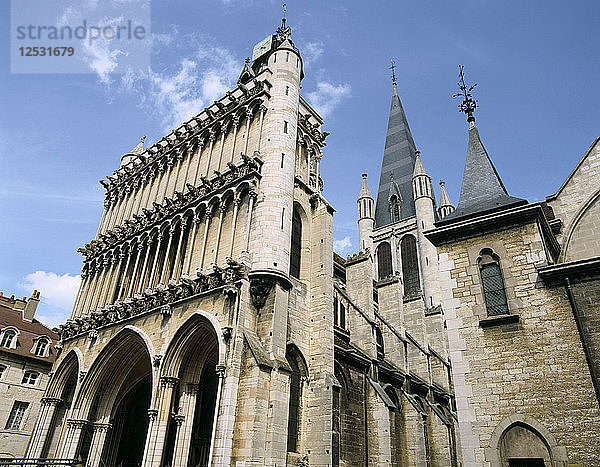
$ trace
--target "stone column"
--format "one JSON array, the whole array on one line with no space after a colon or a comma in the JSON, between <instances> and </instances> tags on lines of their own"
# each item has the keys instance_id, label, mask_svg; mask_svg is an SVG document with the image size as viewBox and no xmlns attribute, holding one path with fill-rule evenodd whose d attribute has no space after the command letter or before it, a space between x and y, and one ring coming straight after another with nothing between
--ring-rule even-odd
<instances>
[{"instance_id":1,"label":"stone column","mask_svg":"<svg viewBox=\"0 0 600 467\"><path fill-rule=\"evenodd\" d=\"M145 452L142 464L145 467L159 467L167 434L168 423L171 411L173 391L178 379L173 377L161 377L160 381L158 410L156 420L150 424L148 431L148 438Z\"/></svg>"},{"instance_id":2,"label":"stone column","mask_svg":"<svg viewBox=\"0 0 600 467\"><path fill-rule=\"evenodd\" d=\"M139 240L136 247L137 251L136 258L132 272L130 281L127 294L128 297L132 297L134 292L136 279L138 272L138 268L140 261L140 257L142 256L144 247L144 240Z\"/></svg>"},{"instance_id":3,"label":"stone column","mask_svg":"<svg viewBox=\"0 0 600 467\"><path fill-rule=\"evenodd\" d=\"M193 227L188 242L190 247L186 249L188 253L187 256L186 265L182 274L189 275L190 266L194 250L196 235L198 226L202 218L201 214L195 214L193 221Z\"/></svg>"},{"instance_id":4,"label":"stone column","mask_svg":"<svg viewBox=\"0 0 600 467\"><path fill-rule=\"evenodd\" d=\"M244 155L247 155L248 149L249 135L251 118L252 116L252 112L248 107L246 110L246 135L244 145Z\"/></svg>"},{"instance_id":5,"label":"stone column","mask_svg":"<svg viewBox=\"0 0 600 467\"><path fill-rule=\"evenodd\" d=\"M180 396L180 408L183 419L183 423L178 428L174 450L173 467L187 467L188 463L195 411L199 389L199 384L187 383Z\"/></svg>"},{"instance_id":6,"label":"stone column","mask_svg":"<svg viewBox=\"0 0 600 467\"><path fill-rule=\"evenodd\" d=\"M95 234L95 239L97 239L103 227L103 223L105 219L107 212L109 208L109 204L108 200L104 200L104 207L100 222L99 223L96 235Z\"/></svg>"},{"instance_id":7,"label":"stone column","mask_svg":"<svg viewBox=\"0 0 600 467\"><path fill-rule=\"evenodd\" d=\"M127 274L129 266L133 253L133 246L129 244L129 249L127 255L127 260L121 279L120 289L117 300L119 300L119 301L123 299L125 295L125 282L127 278Z\"/></svg>"},{"instance_id":8,"label":"stone column","mask_svg":"<svg viewBox=\"0 0 600 467\"><path fill-rule=\"evenodd\" d=\"M208 232L210 226L210 222L213 214L215 206L207 207L205 215L206 216L205 221L205 227L202 246L201 259L199 265L200 270L202 270L204 266L204 261L206 252L206 248Z\"/></svg>"},{"instance_id":9,"label":"stone column","mask_svg":"<svg viewBox=\"0 0 600 467\"><path fill-rule=\"evenodd\" d=\"M220 142L219 155L219 159L217 169L219 171L221 171L222 159L224 146L224 142L227 130L228 124L229 123L222 123L221 126L221 135Z\"/></svg>"},{"instance_id":10,"label":"stone column","mask_svg":"<svg viewBox=\"0 0 600 467\"><path fill-rule=\"evenodd\" d=\"M137 289L137 293L140 294L143 292L146 280L147 270L147 266L151 249L152 239L149 233L146 243L146 252L144 262L142 268L138 285Z\"/></svg>"},{"instance_id":11,"label":"stone column","mask_svg":"<svg viewBox=\"0 0 600 467\"><path fill-rule=\"evenodd\" d=\"M210 165L212 157L212 153L214 146L214 142L217 138L215 136L216 132L215 128L211 128L210 131L209 143L209 148L206 167L205 172L205 176L208 177L210 169ZM197 186L197 178L198 172L196 169L196 173L194 179L194 186ZM199 160L198 163L200 162Z\"/></svg>"},{"instance_id":12,"label":"stone column","mask_svg":"<svg viewBox=\"0 0 600 467\"><path fill-rule=\"evenodd\" d=\"M179 242L178 242L176 254L172 270L171 279L175 280L179 269L179 265L181 261L181 253L185 229L187 225L187 221L182 218L180 222L180 231Z\"/></svg>"},{"instance_id":13,"label":"stone column","mask_svg":"<svg viewBox=\"0 0 600 467\"><path fill-rule=\"evenodd\" d=\"M119 256L118 264L114 272L113 281L111 286L109 290L110 290L110 294L114 297L117 291L118 282L119 275L125 255L122 251L120 251ZM110 298L110 295L109 296L108 301L112 302L114 300Z\"/></svg>"},{"instance_id":14,"label":"stone column","mask_svg":"<svg viewBox=\"0 0 600 467\"><path fill-rule=\"evenodd\" d=\"M84 427L88 424L88 420L68 419L66 422L67 429L63 438L63 444L58 457L64 459L74 459L77 457L80 440L82 433Z\"/></svg>"},{"instance_id":15,"label":"stone column","mask_svg":"<svg viewBox=\"0 0 600 467\"><path fill-rule=\"evenodd\" d=\"M228 257L232 257L233 253L234 243L236 230L236 226L238 214L239 207L241 200L238 193L234 199L233 203L234 207L233 212L233 216L231 230L231 234L230 241Z\"/></svg>"},{"instance_id":16,"label":"stone column","mask_svg":"<svg viewBox=\"0 0 600 467\"><path fill-rule=\"evenodd\" d=\"M213 422L209 452L209 456L208 465L212 465L213 452L215 444L216 430L219 416L221 396L226 367L219 363L216 367L216 371L218 378L218 386L217 390Z\"/></svg>"},{"instance_id":17,"label":"stone column","mask_svg":"<svg viewBox=\"0 0 600 467\"><path fill-rule=\"evenodd\" d=\"M148 175L145 171L140 178L140 182L139 195L137 199L137 203L133 210L133 214L139 214L141 211L142 204L146 194L148 186Z\"/></svg>"},{"instance_id":18,"label":"stone column","mask_svg":"<svg viewBox=\"0 0 600 467\"><path fill-rule=\"evenodd\" d=\"M239 120L239 116L236 116L233 120L233 135L232 146L230 156L230 162L233 163L235 152L237 134L238 130Z\"/></svg>"},{"instance_id":19,"label":"stone column","mask_svg":"<svg viewBox=\"0 0 600 467\"><path fill-rule=\"evenodd\" d=\"M202 158L202 152L205 142L205 140L201 141L199 141L197 150L198 152L198 157L197 159L193 177L190 181L193 186L196 186L198 174L199 172L200 163ZM187 182L187 175L186 177L186 184Z\"/></svg>"},{"instance_id":20,"label":"stone column","mask_svg":"<svg viewBox=\"0 0 600 467\"><path fill-rule=\"evenodd\" d=\"M251 229L250 230L254 204L257 197L257 192L254 190L249 190L249 204L247 217L246 230L245 251L248 252L249 250L250 235Z\"/></svg>"},{"instance_id":21,"label":"stone column","mask_svg":"<svg viewBox=\"0 0 600 467\"><path fill-rule=\"evenodd\" d=\"M169 235L164 261L162 267L162 271L160 277L159 284L167 285L165 283L167 268L169 261L169 256L173 238L175 230L175 226L171 225L169 229Z\"/></svg>"},{"instance_id":22,"label":"stone column","mask_svg":"<svg viewBox=\"0 0 600 467\"><path fill-rule=\"evenodd\" d=\"M167 193L168 185L174 163L173 158L169 158L167 161L167 168L165 174L165 181L162 195L159 202L161 204L163 204Z\"/></svg>"},{"instance_id":23,"label":"stone column","mask_svg":"<svg viewBox=\"0 0 600 467\"><path fill-rule=\"evenodd\" d=\"M261 104L260 109L261 113L260 115L259 126L259 130L257 147L257 151L260 152L261 146L261 141L263 125L265 113L266 113L267 107Z\"/></svg>"},{"instance_id":24,"label":"stone column","mask_svg":"<svg viewBox=\"0 0 600 467\"><path fill-rule=\"evenodd\" d=\"M93 433L88 458L86 463L86 467L99 467L104 464L101 460L101 458L106 440L106 438L112 427L111 423L103 423L97 422L93 424Z\"/></svg>"},{"instance_id":25,"label":"stone column","mask_svg":"<svg viewBox=\"0 0 600 467\"><path fill-rule=\"evenodd\" d=\"M100 304L105 284L108 278L109 268L110 261L108 255L106 255L103 262L101 274L100 275L98 281L97 293L95 293L95 297L93 298L91 310L97 309Z\"/></svg>"},{"instance_id":26,"label":"stone column","mask_svg":"<svg viewBox=\"0 0 600 467\"><path fill-rule=\"evenodd\" d=\"M56 408L63 402L62 399L56 398L45 397L41 399L41 405L38 417L25 456L27 458L40 458L43 454L43 450L53 419Z\"/></svg>"},{"instance_id":27,"label":"stone column","mask_svg":"<svg viewBox=\"0 0 600 467\"><path fill-rule=\"evenodd\" d=\"M148 288L152 288L157 274L157 265L159 257L162 244L163 234L160 230L157 237L157 245L153 261L152 269L150 271L148 283Z\"/></svg>"},{"instance_id":28,"label":"stone column","mask_svg":"<svg viewBox=\"0 0 600 467\"><path fill-rule=\"evenodd\" d=\"M132 185L131 193L127 208L125 214L124 219L130 219L133 212L133 209L136 203L136 197L139 197L140 179L136 178Z\"/></svg>"},{"instance_id":29,"label":"stone column","mask_svg":"<svg viewBox=\"0 0 600 467\"><path fill-rule=\"evenodd\" d=\"M151 444L154 438L154 434L156 429L158 410L156 409L148 409L148 416L149 422L146 437L146 439L142 464L143 466L147 466L146 461L148 456L150 456L150 452Z\"/></svg>"},{"instance_id":30,"label":"stone column","mask_svg":"<svg viewBox=\"0 0 600 467\"><path fill-rule=\"evenodd\" d=\"M176 170L175 180L171 194L171 197L174 197L175 193L177 190L177 185L179 181L179 177L181 169L183 158L183 152L181 149L180 151L176 157L176 159L175 163L177 166L177 172Z\"/></svg>"},{"instance_id":31,"label":"stone column","mask_svg":"<svg viewBox=\"0 0 600 467\"><path fill-rule=\"evenodd\" d=\"M88 309L90 305L96 283L97 282L98 268L96 264L90 265L90 269L88 273L90 275L89 278L87 289L85 293L85 298L82 303L81 310L82 312Z\"/></svg>"},{"instance_id":32,"label":"stone column","mask_svg":"<svg viewBox=\"0 0 600 467\"><path fill-rule=\"evenodd\" d=\"M154 202L161 204L162 199L160 198L161 188L163 182L166 177L167 171L168 170L166 162L163 160L159 167L159 171L161 172L160 178L158 182L157 187L156 193L154 197Z\"/></svg>"},{"instance_id":33,"label":"stone column","mask_svg":"<svg viewBox=\"0 0 600 467\"><path fill-rule=\"evenodd\" d=\"M190 164L194 154L193 151L194 150L190 151L190 147L189 146L186 150L185 159L186 157L186 165L184 175L183 177L180 191L183 193L187 192L186 191L186 185L188 177ZM191 147L193 148L193 144ZM199 157L200 159L200 154Z\"/></svg>"},{"instance_id":34,"label":"stone column","mask_svg":"<svg viewBox=\"0 0 600 467\"><path fill-rule=\"evenodd\" d=\"M108 300L109 294L111 287L113 276L116 271L116 267L117 263L115 253L113 250L111 253L110 266L107 271L107 275L101 297L99 302L99 306L105 306Z\"/></svg>"},{"instance_id":35,"label":"stone column","mask_svg":"<svg viewBox=\"0 0 600 467\"><path fill-rule=\"evenodd\" d=\"M88 275L86 269L87 263L83 269L80 275L81 277L81 281L75 302L73 306L71 316L71 320L75 315L75 313L79 306L80 302L84 302L84 296L87 289L88 282L87 281Z\"/></svg>"},{"instance_id":36,"label":"stone column","mask_svg":"<svg viewBox=\"0 0 600 467\"><path fill-rule=\"evenodd\" d=\"M132 187L128 185L128 186L125 187L125 193L123 199L122 204L118 218L116 220L116 225L119 225L123 223L127 209L131 199L132 193Z\"/></svg>"},{"instance_id":37,"label":"stone column","mask_svg":"<svg viewBox=\"0 0 600 467\"><path fill-rule=\"evenodd\" d=\"M214 255L213 259L213 263L216 264L218 259L218 252L220 244L221 235L222 229L223 219L227 209L226 203L222 200L219 207L219 222L217 232L216 242Z\"/></svg>"}]
</instances>

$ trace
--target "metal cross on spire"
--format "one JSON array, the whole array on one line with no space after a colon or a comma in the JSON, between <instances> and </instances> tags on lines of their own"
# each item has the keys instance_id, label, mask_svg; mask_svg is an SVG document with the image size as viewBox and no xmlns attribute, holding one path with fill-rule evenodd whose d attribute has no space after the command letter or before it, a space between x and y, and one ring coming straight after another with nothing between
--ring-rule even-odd
<instances>
[{"instance_id":1,"label":"metal cross on spire","mask_svg":"<svg viewBox=\"0 0 600 467\"><path fill-rule=\"evenodd\" d=\"M397 85L397 82L395 74L395 67L396 67L394 62L392 58L391 60L391 64L390 68L392 71L392 79L393 85Z\"/></svg>"},{"instance_id":2,"label":"metal cross on spire","mask_svg":"<svg viewBox=\"0 0 600 467\"><path fill-rule=\"evenodd\" d=\"M282 28L286 28L285 27L287 16L287 7L285 2L283 2L282 5L283 13L282 24Z\"/></svg>"},{"instance_id":3,"label":"metal cross on spire","mask_svg":"<svg viewBox=\"0 0 600 467\"><path fill-rule=\"evenodd\" d=\"M467 122L474 122L475 120L473 113L478 106L478 101L474 99L473 100L472 91L477 85L476 83L470 87L466 85L464 77L464 66L459 65L459 81L457 84L460 90L461 91L453 95L453 98L462 97L463 99L462 103L459 106L459 111L465 113L467 116Z\"/></svg>"}]
</instances>

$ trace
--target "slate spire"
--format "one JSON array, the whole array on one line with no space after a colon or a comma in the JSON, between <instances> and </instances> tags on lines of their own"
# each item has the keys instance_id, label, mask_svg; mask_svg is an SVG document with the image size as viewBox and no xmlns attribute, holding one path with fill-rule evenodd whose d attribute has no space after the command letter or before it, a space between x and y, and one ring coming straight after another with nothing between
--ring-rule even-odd
<instances>
[{"instance_id":1,"label":"slate spire","mask_svg":"<svg viewBox=\"0 0 600 467\"><path fill-rule=\"evenodd\" d=\"M393 81L393 91L385 146L380 177L375 214L375 222L376 228L382 227L392 223L390 200L391 193L398 191L401 203L400 210L400 220L416 215L412 189L412 179L415 162L416 147L398 93L395 75Z\"/></svg>"},{"instance_id":2,"label":"slate spire","mask_svg":"<svg viewBox=\"0 0 600 467\"><path fill-rule=\"evenodd\" d=\"M475 86L467 88L464 82L464 74L461 66L459 86L462 92L456 95L464 97L464 102L458 107L467 115L469 140L465 167L459 202L455 211L443 218L438 224L445 224L473 216L527 203L526 200L510 196L501 180L499 175L482 143L475 121L473 113L477 106L470 93Z\"/></svg>"}]
</instances>

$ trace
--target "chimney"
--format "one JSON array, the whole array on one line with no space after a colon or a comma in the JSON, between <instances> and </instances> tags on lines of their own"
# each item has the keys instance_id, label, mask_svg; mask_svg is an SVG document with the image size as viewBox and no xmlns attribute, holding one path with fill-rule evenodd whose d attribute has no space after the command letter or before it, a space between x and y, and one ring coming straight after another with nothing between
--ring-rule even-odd
<instances>
[{"instance_id":1,"label":"chimney","mask_svg":"<svg viewBox=\"0 0 600 467\"><path fill-rule=\"evenodd\" d=\"M32 321L39 302L40 293L36 290L34 290L32 296L27 300L25 308L23 311L23 319L28 321Z\"/></svg>"}]
</instances>

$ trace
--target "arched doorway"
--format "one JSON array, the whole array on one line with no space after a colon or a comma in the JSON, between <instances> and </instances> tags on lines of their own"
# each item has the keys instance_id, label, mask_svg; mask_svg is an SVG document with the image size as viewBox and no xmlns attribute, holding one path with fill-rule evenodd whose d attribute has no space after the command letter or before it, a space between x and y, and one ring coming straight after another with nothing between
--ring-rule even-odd
<instances>
[{"instance_id":1,"label":"arched doorway","mask_svg":"<svg viewBox=\"0 0 600 467\"><path fill-rule=\"evenodd\" d=\"M141 331L127 326L114 336L103 349L93 363L83 383L74 405L71 417L83 427L80 432L75 431L65 436L61 457L77 458L89 467L106 466L136 466L140 464L143 457L148 425L148 413L152 390L152 375L151 352L148 347L147 340Z\"/></svg>"},{"instance_id":2,"label":"arched doorway","mask_svg":"<svg viewBox=\"0 0 600 467\"><path fill-rule=\"evenodd\" d=\"M550 452L543 438L530 427L522 423L515 423L505 431L500 440L499 447L502 466L515 467L538 467L551 466L552 464Z\"/></svg>"},{"instance_id":3,"label":"arched doorway","mask_svg":"<svg viewBox=\"0 0 600 467\"><path fill-rule=\"evenodd\" d=\"M167 424L165 445L161 465L176 467L201 467L210 465L211 450L214 441L217 401L221 386L220 376L216 370L219 365L219 341L213 324L200 312L196 312L178 330L168 348L163 366L161 380L169 379L174 382L171 397L170 416Z\"/></svg>"}]
</instances>

